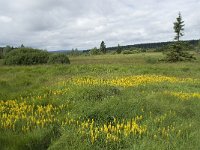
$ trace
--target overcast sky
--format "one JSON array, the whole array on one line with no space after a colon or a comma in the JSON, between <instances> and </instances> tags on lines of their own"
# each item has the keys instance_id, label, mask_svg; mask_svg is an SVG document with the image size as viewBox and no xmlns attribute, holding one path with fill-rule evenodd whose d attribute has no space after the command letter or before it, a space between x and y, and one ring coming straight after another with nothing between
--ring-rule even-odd
<instances>
[{"instance_id":1,"label":"overcast sky","mask_svg":"<svg viewBox=\"0 0 200 150\"><path fill-rule=\"evenodd\" d=\"M88 49L94 47L98 47L103 39L108 47L118 45L116 44L124 45L149 42L168 41L173 40L174 34L173 27L173 23L178 15L179 10L180 11L185 22L185 35L182 39L200 39L200 0L0 0L0 46L10 45L19 46L23 43L26 47L27 46L49 50L56 50L77 48L80 49Z\"/></svg>"}]
</instances>

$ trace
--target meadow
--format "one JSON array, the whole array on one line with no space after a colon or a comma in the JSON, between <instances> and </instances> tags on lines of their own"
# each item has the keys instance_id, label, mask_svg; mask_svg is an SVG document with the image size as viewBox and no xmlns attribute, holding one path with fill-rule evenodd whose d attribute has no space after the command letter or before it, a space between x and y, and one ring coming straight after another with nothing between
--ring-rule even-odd
<instances>
[{"instance_id":1,"label":"meadow","mask_svg":"<svg viewBox=\"0 0 200 150\"><path fill-rule=\"evenodd\" d=\"M46 65L24 66L6 66L2 64L2 60L0 60L0 150L12 150L43 149L56 150L67 149L71 150L106 149L121 149L154 150L189 149L196 150L200 149L200 144L199 142L200 134L200 57L197 53L197 60L192 62L167 63L158 61L158 59L163 57L162 53L157 53L142 53L126 55L120 54L116 55L106 54L106 55L70 57L71 65Z\"/></svg>"}]
</instances>

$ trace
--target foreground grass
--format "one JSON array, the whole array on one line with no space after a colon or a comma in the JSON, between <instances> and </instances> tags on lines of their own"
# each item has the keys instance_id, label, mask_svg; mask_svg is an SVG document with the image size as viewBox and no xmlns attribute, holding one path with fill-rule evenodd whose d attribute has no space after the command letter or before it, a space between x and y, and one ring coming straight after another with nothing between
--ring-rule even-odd
<instances>
[{"instance_id":1,"label":"foreground grass","mask_svg":"<svg viewBox=\"0 0 200 150\"><path fill-rule=\"evenodd\" d=\"M0 66L0 95L1 99L0 110L0 149L105 149L199 149L200 121L199 117L200 99L200 73L199 59L195 62L191 62L171 64L158 62L156 60L162 55L158 53L127 55L114 55L78 57L71 58L72 65L38 66Z\"/></svg>"}]
</instances>

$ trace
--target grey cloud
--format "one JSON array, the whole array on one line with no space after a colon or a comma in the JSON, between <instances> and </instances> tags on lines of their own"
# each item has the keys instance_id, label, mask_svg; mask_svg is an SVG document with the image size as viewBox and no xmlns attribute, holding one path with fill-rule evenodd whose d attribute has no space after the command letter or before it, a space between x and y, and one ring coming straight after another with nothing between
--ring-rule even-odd
<instances>
[{"instance_id":1,"label":"grey cloud","mask_svg":"<svg viewBox=\"0 0 200 150\"><path fill-rule=\"evenodd\" d=\"M8 0L4 1L0 1L0 32L2 39L0 42L0 47L8 44L17 46L24 42L24 45L51 50L62 49L70 49L74 48L85 49L99 46L101 40L105 40L107 46L114 46L118 44L122 45L149 42L173 40L173 23L179 11L181 11L186 25L185 28L185 35L183 39L194 39L200 37L200 20L197 18L200 18L200 2L197 0L166 0L162 1L158 0L153 0L149 1L143 0L138 1L128 0L125 1L117 0L42 0Z\"/></svg>"}]
</instances>

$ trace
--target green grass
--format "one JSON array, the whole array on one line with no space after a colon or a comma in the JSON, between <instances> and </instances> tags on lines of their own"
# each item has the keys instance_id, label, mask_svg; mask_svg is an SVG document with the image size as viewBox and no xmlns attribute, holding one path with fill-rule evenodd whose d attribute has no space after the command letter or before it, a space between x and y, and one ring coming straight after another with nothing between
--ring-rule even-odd
<instances>
[{"instance_id":1,"label":"green grass","mask_svg":"<svg viewBox=\"0 0 200 150\"><path fill-rule=\"evenodd\" d=\"M63 127L59 121L50 124L43 128L39 127L27 132L22 132L20 127L24 123L19 121L14 132L10 129L0 128L0 149L17 149L21 150L30 149L48 149L52 150L63 149L135 149L148 149L191 149L198 150L200 147L199 141L200 135L200 97L191 97L187 100L182 100L181 98L164 93L167 92L200 93L200 58L198 55L196 61L192 62L168 63L156 61L164 56L160 53L138 53L140 54L122 55L124 54L116 55L80 56L70 58L71 65L48 65L26 66L8 66L0 65L0 97L1 101L15 100L18 102L27 101L27 105L46 106L50 104L55 107L59 107L62 103L68 105L60 112L51 112L58 120L62 120L70 114L70 118L81 123L90 119L94 119L96 128L100 128L104 124L109 124L115 117L120 122L142 115L143 119L137 124L147 126L147 132L140 137L139 135L121 136L119 142L105 142L106 136L101 132L99 139L92 143L90 137L89 130L86 135L79 133L80 127L75 123L69 123ZM131 87L126 87L95 84L97 85L80 85L74 84L73 78L78 78L82 77L109 80L116 77L120 78L137 75L157 75L180 78L181 79L190 78L195 79L195 82L180 82L174 83L166 82L143 84ZM167 127L172 125L174 129L169 128L168 137L165 137L159 130ZM2 114L6 113L0 104L0 119L2 119ZM46 94L46 96L39 100L38 96L42 96ZM51 94L59 91L63 94Z\"/></svg>"}]
</instances>

